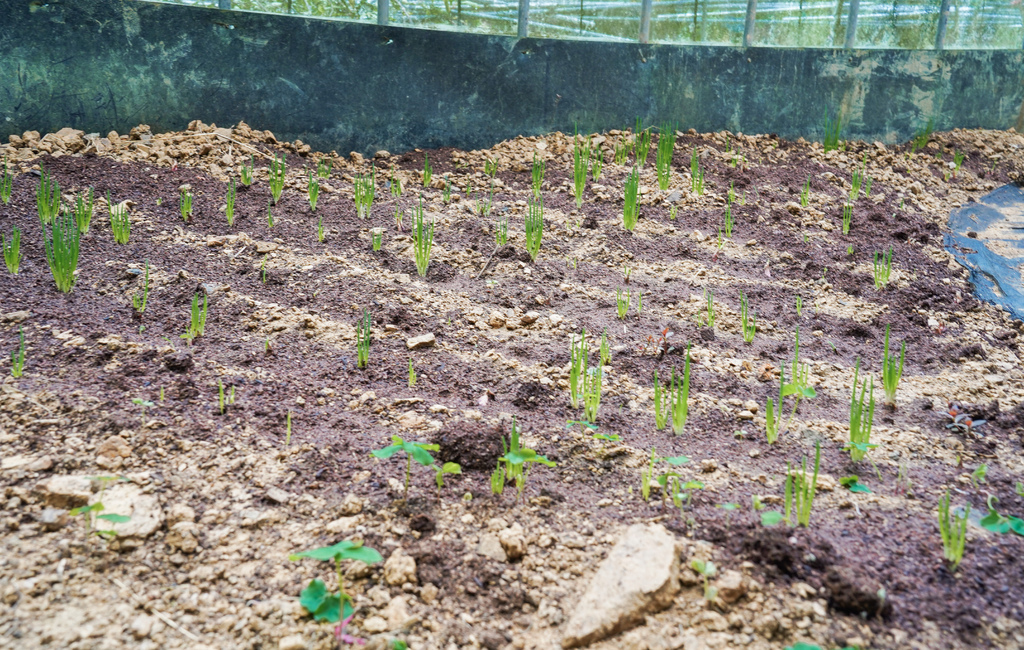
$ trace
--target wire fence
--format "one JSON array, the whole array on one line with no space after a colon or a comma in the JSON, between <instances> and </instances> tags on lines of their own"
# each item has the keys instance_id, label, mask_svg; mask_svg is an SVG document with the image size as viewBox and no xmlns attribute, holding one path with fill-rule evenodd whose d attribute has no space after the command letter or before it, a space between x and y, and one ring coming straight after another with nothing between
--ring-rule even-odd
<instances>
[{"instance_id":1,"label":"wire fence","mask_svg":"<svg viewBox=\"0 0 1024 650\"><path fill-rule=\"evenodd\" d=\"M800 47L842 47L924 49L1019 49L1024 47L1024 0L760 0L443 0L165 0L178 4L291 14L447 30L551 38L575 38L666 43ZM648 33L642 34L644 11L648 12ZM528 20L523 13L524 2L528 7Z\"/></svg>"}]
</instances>

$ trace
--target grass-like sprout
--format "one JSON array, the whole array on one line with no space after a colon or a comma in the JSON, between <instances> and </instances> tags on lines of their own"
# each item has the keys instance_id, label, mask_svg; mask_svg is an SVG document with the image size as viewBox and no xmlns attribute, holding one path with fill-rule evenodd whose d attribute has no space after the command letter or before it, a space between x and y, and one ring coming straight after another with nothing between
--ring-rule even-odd
<instances>
[{"instance_id":1,"label":"grass-like sprout","mask_svg":"<svg viewBox=\"0 0 1024 650\"><path fill-rule=\"evenodd\" d=\"M190 323L185 333L180 337L188 341L190 345L194 339L204 334L207 317L208 307L208 296L204 293L202 307L199 306L199 293L195 293L191 305L191 314Z\"/></svg>"},{"instance_id":2,"label":"grass-like sprout","mask_svg":"<svg viewBox=\"0 0 1024 650\"><path fill-rule=\"evenodd\" d=\"M329 178L333 169L333 160L328 158L321 158L317 163L317 176L321 178Z\"/></svg>"},{"instance_id":3,"label":"grass-like sprout","mask_svg":"<svg viewBox=\"0 0 1024 650\"><path fill-rule=\"evenodd\" d=\"M895 400L898 386L903 373L906 346L905 341L901 343L901 351L899 357L889 354L889 344L890 326L887 324L884 344L882 364L882 374L885 399L886 403L895 406Z\"/></svg>"},{"instance_id":4,"label":"grass-like sprout","mask_svg":"<svg viewBox=\"0 0 1024 650\"><path fill-rule=\"evenodd\" d=\"M662 190L667 190L670 182L671 163L676 140L675 129L673 125L662 125L660 132L657 146L656 161L656 169L659 187Z\"/></svg>"},{"instance_id":5,"label":"grass-like sprout","mask_svg":"<svg viewBox=\"0 0 1024 650\"><path fill-rule=\"evenodd\" d=\"M322 243L325 239L325 230L323 224L323 219L322 215L318 215L317 230L317 238L318 242Z\"/></svg>"},{"instance_id":6,"label":"grass-like sprout","mask_svg":"<svg viewBox=\"0 0 1024 650\"><path fill-rule=\"evenodd\" d=\"M696 148L692 151L691 160L691 191L699 196L704 194L704 173L701 168L699 159Z\"/></svg>"},{"instance_id":7,"label":"grass-like sprout","mask_svg":"<svg viewBox=\"0 0 1024 650\"><path fill-rule=\"evenodd\" d=\"M734 218L731 211L731 204L727 204L724 215L723 226L725 237L731 240L734 222Z\"/></svg>"},{"instance_id":8,"label":"grass-like sprout","mask_svg":"<svg viewBox=\"0 0 1024 650\"><path fill-rule=\"evenodd\" d=\"M489 176L493 179L496 175L498 170L498 160L486 159L484 167L485 175Z\"/></svg>"},{"instance_id":9,"label":"grass-like sprout","mask_svg":"<svg viewBox=\"0 0 1024 650\"><path fill-rule=\"evenodd\" d=\"M25 358L25 338L23 328L19 326L19 345L11 354L11 367L12 377L16 378L20 378L23 374Z\"/></svg>"},{"instance_id":10,"label":"grass-like sprout","mask_svg":"<svg viewBox=\"0 0 1024 650\"><path fill-rule=\"evenodd\" d=\"M799 295L797 295L795 301L795 308L799 318L802 316L802 297Z\"/></svg>"},{"instance_id":11,"label":"grass-like sprout","mask_svg":"<svg viewBox=\"0 0 1024 650\"><path fill-rule=\"evenodd\" d=\"M583 196L590 159L590 147L581 140L577 133L574 137L573 168L573 178L574 182L573 189L577 208L581 207L583 203Z\"/></svg>"},{"instance_id":12,"label":"grass-like sprout","mask_svg":"<svg viewBox=\"0 0 1024 650\"><path fill-rule=\"evenodd\" d=\"M424 167L422 177L423 187L429 187L432 179L432 168L429 162L429 158L427 154L425 154L424 161Z\"/></svg>"},{"instance_id":13,"label":"grass-like sprout","mask_svg":"<svg viewBox=\"0 0 1024 650\"><path fill-rule=\"evenodd\" d=\"M951 568L955 571L962 560L965 548L967 523L970 512L970 504L966 505L962 515L950 511L950 498L948 491L938 501L938 518L945 559L951 564Z\"/></svg>"},{"instance_id":14,"label":"grass-like sprout","mask_svg":"<svg viewBox=\"0 0 1024 650\"><path fill-rule=\"evenodd\" d=\"M953 159L954 164L953 177L957 176L960 169L965 158L965 154L962 152L954 149L954 154ZM8 196L9 194L9 188L8 190ZM1 187L0 191L2 191Z\"/></svg>"},{"instance_id":15,"label":"grass-like sprout","mask_svg":"<svg viewBox=\"0 0 1024 650\"><path fill-rule=\"evenodd\" d=\"M638 201L639 193L639 174L638 170L635 166L633 170L626 178L624 194L623 221L624 228L629 231L633 231L637 225L639 213Z\"/></svg>"},{"instance_id":16,"label":"grass-like sprout","mask_svg":"<svg viewBox=\"0 0 1024 650\"><path fill-rule=\"evenodd\" d=\"M926 147L934 130L934 118L930 117L924 127L916 132L911 142L912 154Z\"/></svg>"},{"instance_id":17,"label":"grass-like sprout","mask_svg":"<svg viewBox=\"0 0 1024 650\"><path fill-rule=\"evenodd\" d=\"M286 447L290 446L290 441L292 433L292 415L291 410L288 410L286 414L286 438L285 445Z\"/></svg>"},{"instance_id":18,"label":"grass-like sprout","mask_svg":"<svg viewBox=\"0 0 1024 650\"><path fill-rule=\"evenodd\" d=\"M873 275L875 288L880 291L886 287L890 281L892 266L892 257L893 251L891 247L887 253L883 253L880 261L878 252L874 253L873 266Z\"/></svg>"},{"instance_id":19,"label":"grass-like sprout","mask_svg":"<svg viewBox=\"0 0 1024 650\"><path fill-rule=\"evenodd\" d=\"M285 181L286 169L286 158L284 153L279 159L275 154L274 160L268 164L268 181L275 206L279 201L283 191Z\"/></svg>"},{"instance_id":20,"label":"grass-like sprout","mask_svg":"<svg viewBox=\"0 0 1024 650\"><path fill-rule=\"evenodd\" d=\"M308 200L311 207L311 211L315 212L318 200L320 188L319 179L311 172L309 172L307 190Z\"/></svg>"},{"instance_id":21,"label":"grass-like sprout","mask_svg":"<svg viewBox=\"0 0 1024 650\"><path fill-rule=\"evenodd\" d=\"M417 270L421 277L426 277L430 259L434 236L434 222L432 219L429 223L425 223L422 197L421 195L419 206L414 208L414 225L413 229L414 239L414 247Z\"/></svg>"},{"instance_id":22,"label":"grass-like sprout","mask_svg":"<svg viewBox=\"0 0 1024 650\"><path fill-rule=\"evenodd\" d=\"M93 217L93 190L91 186L84 198L80 195L75 197L74 207L75 221L81 233L85 235L88 231Z\"/></svg>"},{"instance_id":23,"label":"grass-like sprout","mask_svg":"<svg viewBox=\"0 0 1024 650\"><path fill-rule=\"evenodd\" d=\"M841 144L842 118L841 113L837 114L833 120L826 109L824 116L823 133L823 148L826 153L830 151L840 149Z\"/></svg>"},{"instance_id":24,"label":"grass-like sprout","mask_svg":"<svg viewBox=\"0 0 1024 650\"><path fill-rule=\"evenodd\" d=\"M145 311L148 301L149 281L148 277L149 273L149 267L148 260L145 261L143 284L141 296L135 293L132 297L132 301L133 307L137 313L141 315Z\"/></svg>"},{"instance_id":25,"label":"grass-like sprout","mask_svg":"<svg viewBox=\"0 0 1024 650\"><path fill-rule=\"evenodd\" d=\"M776 404L774 399L770 397L767 399L766 418L766 438L769 444L774 444L778 437L782 423L782 412L786 386L784 370L785 370L784 364L780 364L780 379L778 400Z\"/></svg>"},{"instance_id":26,"label":"grass-like sprout","mask_svg":"<svg viewBox=\"0 0 1024 650\"><path fill-rule=\"evenodd\" d=\"M666 426L670 410L671 396L666 398L664 391L659 382L657 370L654 370L654 389L653 398L655 413L655 424L657 430L662 430Z\"/></svg>"},{"instance_id":27,"label":"grass-like sprout","mask_svg":"<svg viewBox=\"0 0 1024 650\"><path fill-rule=\"evenodd\" d=\"M736 196L734 187L734 183L735 182L731 181L727 193L727 205L731 206L735 202Z\"/></svg>"},{"instance_id":28,"label":"grass-like sprout","mask_svg":"<svg viewBox=\"0 0 1024 650\"><path fill-rule=\"evenodd\" d=\"M2 248L5 264L9 272L16 275L18 273L22 256L20 248L21 234L17 226L13 226L10 238L6 238L0 233L0 248Z\"/></svg>"},{"instance_id":29,"label":"grass-like sprout","mask_svg":"<svg viewBox=\"0 0 1024 650\"><path fill-rule=\"evenodd\" d=\"M396 227L399 232L403 231L404 210L401 210L396 204L395 209L394 217L396 222Z\"/></svg>"},{"instance_id":30,"label":"grass-like sprout","mask_svg":"<svg viewBox=\"0 0 1024 650\"><path fill-rule=\"evenodd\" d=\"M607 334L607 330L606 328L602 334L599 349L599 361L602 368L610 364L611 354L610 345Z\"/></svg>"},{"instance_id":31,"label":"grass-like sprout","mask_svg":"<svg viewBox=\"0 0 1024 650\"><path fill-rule=\"evenodd\" d=\"M850 439L846 447L850 452L852 462L858 462L863 460L869 450L878 446L870 443L870 435L873 423L873 416L875 404L873 389L873 376L871 376L860 385L860 396L857 392L860 360L858 359L855 366L855 372L849 416L849 427ZM865 391L868 395L868 401L865 405Z\"/></svg>"},{"instance_id":32,"label":"grass-like sprout","mask_svg":"<svg viewBox=\"0 0 1024 650\"><path fill-rule=\"evenodd\" d=\"M37 209L41 224L47 225L51 223L61 210L62 199L58 182L50 177L46 169L41 166L41 173L40 184L37 189Z\"/></svg>"},{"instance_id":33,"label":"grass-like sprout","mask_svg":"<svg viewBox=\"0 0 1024 650\"><path fill-rule=\"evenodd\" d=\"M536 200L528 199L528 207L525 219L525 229L526 249L530 255L532 262L536 260L541 246L544 226L543 213L543 199Z\"/></svg>"},{"instance_id":34,"label":"grass-like sprout","mask_svg":"<svg viewBox=\"0 0 1024 650\"><path fill-rule=\"evenodd\" d=\"M672 376L670 394L669 398L671 407L672 430L675 435L682 435L688 416L688 400L690 385L690 345L688 342L685 359L682 379L678 381L674 367Z\"/></svg>"},{"instance_id":35,"label":"grass-like sprout","mask_svg":"<svg viewBox=\"0 0 1024 650\"><path fill-rule=\"evenodd\" d=\"M603 379L603 370L600 366L588 368L583 375L583 383L582 390L584 407L584 419L588 422L593 424L597 422L598 410L600 405Z\"/></svg>"},{"instance_id":36,"label":"grass-like sprout","mask_svg":"<svg viewBox=\"0 0 1024 650\"><path fill-rule=\"evenodd\" d=\"M860 191L864 181L864 168L866 164L866 153L865 156L865 161L860 169L855 169L852 173L851 179L850 202L853 203L857 201L859 197Z\"/></svg>"},{"instance_id":37,"label":"grass-like sprout","mask_svg":"<svg viewBox=\"0 0 1024 650\"><path fill-rule=\"evenodd\" d=\"M810 176L808 176L801 192L800 197L800 205L803 207L808 207L809 203L810 187Z\"/></svg>"},{"instance_id":38,"label":"grass-like sprout","mask_svg":"<svg viewBox=\"0 0 1024 650\"><path fill-rule=\"evenodd\" d=\"M848 203L843 206L842 227L842 232L844 235L848 235L852 224L853 208L853 204Z\"/></svg>"},{"instance_id":39,"label":"grass-like sprout","mask_svg":"<svg viewBox=\"0 0 1024 650\"><path fill-rule=\"evenodd\" d=\"M230 186L226 193L225 202L225 213L229 227L233 227L235 212L236 186L233 176L232 177Z\"/></svg>"},{"instance_id":40,"label":"grass-like sprout","mask_svg":"<svg viewBox=\"0 0 1024 650\"><path fill-rule=\"evenodd\" d=\"M543 159L539 157L537 153L534 152L532 167L532 188L534 197L539 199L541 195L541 190L544 178L546 165Z\"/></svg>"},{"instance_id":41,"label":"grass-like sprout","mask_svg":"<svg viewBox=\"0 0 1024 650\"><path fill-rule=\"evenodd\" d=\"M417 381L417 374L415 371L412 358L410 358L408 365L408 384L409 388L413 388Z\"/></svg>"},{"instance_id":42,"label":"grass-like sprout","mask_svg":"<svg viewBox=\"0 0 1024 650\"><path fill-rule=\"evenodd\" d=\"M13 186L13 178L9 171L9 169L6 156L5 155L3 163L2 173L0 173L0 199L5 205L9 203L11 197Z\"/></svg>"},{"instance_id":43,"label":"grass-like sprout","mask_svg":"<svg viewBox=\"0 0 1024 650\"><path fill-rule=\"evenodd\" d=\"M375 195L375 168L373 168L370 173L356 176L353 183L354 195L354 200L356 205L359 218L364 219L370 216L371 209Z\"/></svg>"},{"instance_id":44,"label":"grass-like sprout","mask_svg":"<svg viewBox=\"0 0 1024 650\"><path fill-rule=\"evenodd\" d=\"M108 191L107 196L111 228L116 243L121 244L127 244L130 238L131 226L127 208L124 204L116 205L112 203Z\"/></svg>"},{"instance_id":45,"label":"grass-like sprout","mask_svg":"<svg viewBox=\"0 0 1024 650\"><path fill-rule=\"evenodd\" d=\"M706 326L714 330L715 325L714 292L704 288L704 295L706 302L706 311L705 316Z\"/></svg>"},{"instance_id":46,"label":"grass-like sprout","mask_svg":"<svg viewBox=\"0 0 1024 650\"><path fill-rule=\"evenodd\" d=\"M630 306L631 296L629 289L624 294L621 288L616 288L616 302L618 318L623 321L628 313L628 311Z\"/></svg>"},{"instance_id":47,"label":"grass-like sprout","mask_svg":"<svg viewBox=\"0 0 1024 650\"><path fill-rule=\"evenodd\" d=\"M787 463L787 475L785 485L784 517L786 521L793 525L792 515L796 515L796 525L808 527L814 498L816 494L816 483L819 471L821 450L820 441L815 441L815 460L813 474L809 479L807 471L807 457L803 459L802 472L796 474L789 463Z\"/></svg>"},{"instance_id":48,"label":"grass-like sprout","mask_svg":"<svg viewBox=\"0 0 1024 650\"><path fill-rule=\"evenodd\" d=\"M670 205L669 216L670 220L676 220L678 211L678 206L676 205L672 205L671 207Z\"/></svg>"},{"instance_id":49,"label":"grass-like sprout","mask_svg":"<svg viewBox=\"0 0 1024 650\"><path fill-rule=\"evenodd\" d=\"M480 215L484 217L488 217L492 211L494 192L494 183L492 179L490 186L490 193L485 195L484 194L478 195L484 198L478 198L477 203L477 209Z\"/></svg>"},{"instance_id":50,"label":"grass-like sprout","mask_svg":"<svg viewBox=\"0 0 1024 650\"><path fill-rule=\"evenodd\" d=\"M452 195L451 184L450 180L447 173L444 178L445 183L442 192L442 197L445 204L449 203Z\"/></svg>"},{"instance_id":51,"label":"grass-like sprout","mask_svg":"<svg viewBox=\"0 0 1024 650\"><path fill-rule=\"evenodd\" d=\"M400 198L403 192L403 188L401 180L394 165L392 164L391 177L388 183L391 195L394 199Z\"/></svg>"},{"instance_id":52,"label":"grass-like sprout","mask_svg":"<svg viewBox=\"0 0 1024 650\"><path fill-rule=\"evenodd\" d=\"M248 165L243 165L240 170L240 179L243 185L250 186L253 181L254 158L251 154L250 160Z\"/></svg>"},{"instance_id":53,"label":"grass-like sprout","mask_svg":"<svg viewBox=\"0 0 1024 650\"><path fill-rule=\"evenodd\" d=\"M636 145L637 149L636 162L641 169L645 164L651 147L651 133L650 129L642 129L640 121L638 117L636 129L633 131L636 135Z\"/></svg>"},{"instance_id":54,"label":"grass-like sprout","mask_svg":"<svg viewBox=\"0 0 1024 650\"><path fill-rule=\"evenodd\" d=\"M498 460L498 466L491 478L492 491L497 494L502 494L506 480L513 480L517 488L517 503L524 490L527 472L527 468L530 464L537 463L543 464L549 467L555 467L556 463L539 454L534 450L521 446L519 429L514 415L508 444L502 437L504 453Z\"/></svg>"},{"instance_id":55,"label":"grass-like sprout","mask_svg":"<svg viewBox=\"0 0 1024 650\"><path fill-rule=\"evenodd\" d=\"M77 267L79 255L80 238L81 234L71 213L67 211L61 211L53 216L51 222L43 227L44 241L47 261L56 284L58 290L64 293L70 293L76 281L75 274Z\"/></svg>"},{"instance_id":56,"label":"grass-like sprout","mask_svg":"<svg viewBox=\"0 0 1024 650\"><path fill-rule=\"evenodd\" d=\"M268 228L273 228L274 224L274 221L272 213L272 209L273 201L269 200L267 208L267 222Z\"/></svg>"},{"instance_id":57,"label":"grass-like sprout","mask_svg":"<svg viewBox=\"0 0 1024 650\"><path fill-rule=\"evenodd\" d=\"M368 364L370 346L371 344L371 334L372 320L370 310L364 310L362 315L356 327L357 368L366 368Z\"/></svg>"},{"instance_id":58,"label":"grass-like sprout","mask_svg":"<svg viewBox=\"0 0 1024 650\"><path fill-rule=\"evenodd\" d=\"M591 174L592 178L595 182L598 181L601 175L604 163L603 156L600 146L599 145L594 147L594 148L590 155L591 163Z\"/></svg>"},{"instance_id":59,"label":"grass-like sprout","mask_svg":"<svg viewBox=\"0 0 1024 650\"><path fill-rule=\"evenodd\" d=\"M620 139L615 146L613 160L615 164L624 165L628 159L629 147L628 143L624 139Z\"/></svg>"},{"instance_id":60,"label":"grass-like sprout","mask_svg":"<svg viewBox=\"0 0 1024 650\"><path fill-rule=\"evenodd\" d=\"M219 378L218 381L218 405L221 416L225 414L228 406L234 405L235 401L235 387L231 386L229 391L225 391L223 383Z\"/></svg>"},{"instance_id":61,"label":"grass-like sprout","mask_svg":"<svg viewBox=\"0 0 1024 650\"><path fill-rule=\"evenodd\" d=\"M503 214L496 219L495 236L496 245L500 247L507 245L508 235L508 221L507 214ZM529 224L529 216L527 216L527 224ZM526 244L529 245L529 240Z\"/></svg>"},{"instance_id":62,"label":"grass-like sprout","mask_svg":"<svg viewBox=\"0 0 1024 650\"><path fill-rule=\"evenodd\" d=\"M371 235L372 251L378 251L381 249L382 245L383 229L381 228L375 228L371 230Z\"/></svg>"},{"instance_id":63,"label":"grass-like sprout","mask_svg":"<svg viewBox=\"0 0 1024 650\"><path fill-rule=\"evenodd\" d=\"M756 332L756 312L749 313L748 308L748 302L746 297L741 291L741 296L740 300L741 306L741 329L744 342L749 344L754 340Z\"/></svg>"},{"instance_id":64,"label":"grass-like sprout","mask_svg":"<svg viewBox=\"0 0 1024 650\"><path fill-rule=\"evenodd\" d=\"M574 334L570 338L570 367L569 380L570 400L572 408L578 408L582 398L582 385L581 381L587 370L589 353L585 330L583 330L578 341Z\"/></svg>"},{"instance_id":65,"label":"grass-like sprout","mask_svg":"<svg viewBox=\"0 0 1024 650\"><path fill-rule=\"evenodd\" d=\"M193 195L189 189L181 188L179 190L179 211L183 220L187 221L193 216L193 210L192 206L193 202Z\"/></svg>"}]
</instances>

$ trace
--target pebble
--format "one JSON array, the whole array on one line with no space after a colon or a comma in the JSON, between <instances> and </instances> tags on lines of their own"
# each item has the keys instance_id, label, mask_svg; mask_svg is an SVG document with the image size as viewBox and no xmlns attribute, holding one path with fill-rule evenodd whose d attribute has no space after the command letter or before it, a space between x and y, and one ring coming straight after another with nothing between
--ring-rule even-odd
<instances>
[{"instance_id":1,"label":"pebble","mask_svg":"<svg viewBox=\"0 0 1024 650\"><path fill-rule=\"evenodd\" d=\"M278 650L306 650L306 643L301 633L284 637L279 641Z\"/></svg>"},{"instance_id":2,"label":"pebble","mask_svg":"<svg viewBox=\"0 0 1024 650\"><path fill-rule=\"evenodd\" d=\"M406 343L408 350L414 350L428 348L434 346L436 342L435 335L432 333L429 333L408 339Z\"/></svg>"}]
</instances>

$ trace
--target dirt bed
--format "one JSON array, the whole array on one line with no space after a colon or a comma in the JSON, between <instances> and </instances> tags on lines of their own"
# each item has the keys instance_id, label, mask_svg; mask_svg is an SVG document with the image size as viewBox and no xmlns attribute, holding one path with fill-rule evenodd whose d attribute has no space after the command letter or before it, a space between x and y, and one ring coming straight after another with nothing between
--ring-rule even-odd
<instances>
[{"instance_id":1,"label":"dirt bed","mask_svg":"<svg viewBox=\"0 0 1024 650\"><path fill-rule=\"evenodd\" d=\"M1022 324L973 299L965 273L942 247L948 211L1022 175L1024 138L1012 132L964 131L933 134L923 149L851 141L839 152L768 136L679 133L667 190L658 189L653 149L640 172L640 220L634 232L623 229L623 185L635 162L612 163L615 148L633 135L614 131L590 137L606 161L598 179L588 178L580 210L572 194L573 137L560 134L507 141L485 151L380 152L373 158L318 153L241 124L229 130L194 122L185 133L88 135L73 130L11 138L12 198L0 208L0 232L22 231L20 272L0 279L0 340L5 360L25 332L25 374L15 380L5 362L0 415L0 648L331 648L334 626L312 620L298 596L313 577L336 589L332 566L288 554L352 539L380 552L382 563L344 565L356 615L345 631L383 648L558 648L581 595L627 525L663 525L680 545L680 588L666 608L651 609L594 648L780 648L802 642L832 647L913 648L1024 647L1024 537L981 527L990 494L999 513L1024 517L1024 376L1018 354ZM42 167L69 197L93 187L96 215L82 243L73 292L58 293L48 267L35 200ZM603 332L611 349L595 429L569 401L570 338L586 330L594 367ZM813 463L817 446L821 464L809 527L764 524L765 512L783 510L787 464ZM873 449L857 464L846 450L854 367L875 382ZM655 427L653 378L682 373L690 349L689 416L681 435ZM557 465L531 467L520 498L513 483L494 495L491 478L515 421L526 445ZM780 367L790 376L796 331L814 398L785 402L778 441L766 441L766 401L778 397ZM433 471L414 462L406 495L404 456L373 458L394 436L439 445L434 459L462 466L438 489ZM954 508L972 506L963 561L954 569L944 560L936 504L948 491ZM693 486L678 507L656 487L645 502L640 477L652 454L690 459L672 469ZM524 231L534 156L545 161L543 240L535 262L526 251ZM108 512L131 516L114 537L93 535L68 510L101 499ZM881 357L887 325L893 350L907 344L895 406L882 405ZM418 205L436 226L427 277L417 275L411 226ZM374 167L376 195L369 218L358 218L352 183ZM131 216L130 243L115 243L107 217L107 194ZM268 160L287 153L286 187L275 205L268 184ZM196 294L209 303L205 332L191 343L184 338ZM843 235L843 210L857 169L873 180L854 202L850 231ZM368 368L357 368L357 327L366 309L372 321ZM708 600L693 560L714 561L719 595ZM875 255L892 250L892 280L877 290L872 272ZM306 191L318 162L330 165L313 212ZM740 294L756 314L756 336L743 342ZM984 426L949 429L951 402ZM693 190L689 169L696 150L705 176L703 194ZM227 225L224 199L232 177L237 189L234 226ZM732 188L733 236L719 237ZM132 308L148 271L149 294L143 314ZM183 186L194 196L190 219L178 210ZM496 247L495 222L508 220L508 244ZM617 314L617 289L632 297L625 319ZM255 162L253 185L239 184L240 167ZM853 474L871 491L854 492L839 482ZM433 168L432 183L422 186L425 156ZM370 245L377 228L383 230L381 251ZM966 156L954 176L954 152Z\"/></svg>"}]
</instances>

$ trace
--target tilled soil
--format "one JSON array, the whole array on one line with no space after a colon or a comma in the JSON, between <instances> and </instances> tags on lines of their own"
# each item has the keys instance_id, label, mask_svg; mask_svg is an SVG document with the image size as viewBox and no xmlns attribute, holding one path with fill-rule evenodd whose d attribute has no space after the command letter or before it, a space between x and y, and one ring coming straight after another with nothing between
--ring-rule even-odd
<instances>
[{"instance_id":1,"label":"tilled soil","mask_svg":"<svg viewBox=\"0 0 1024 650\"><path fill-rule=\"evenodd\" d=\"M1017 352L1021 324L973 298L964 272L941 246L948 211L1021 176L1024 138L1012 132L957 131L933 135L924 150L851 141L843 152L766 136L679 134L668 190L657 189L653 150L641 172L641 217L635 232L622 228L623 184L633 165L606 164L577 210L572 193L572 138L561 134L504 142L487 151L380 152L374 160L321 154L245 126L221 130L195 122L187 132L82 138L80 131L12 139L13 196L0 210L0 233L22 230L22 270L0 281L2 348L13 351L23 328L27 346L24 376L0 384L3 467L0 647L333 648L332 628L312 620L297 603L311 577L335 584L327 566L288 560L289 553L353 538L381 552L387 564L348 569L357 613L348 630L382 647L397 637L413 648L554 648L589 578L626 525L658 521L684 542L687 554L743 575L736 602L705 602L697 575L685 567L675 605L598 648L782 647L797 642L894 648L1022 647L1023 538L979 527L990 494L1002 514L1024 516L1022 445L1024 378ZM69 295L58 293L49 271L34 200L42 166L68 195L93 187L97 214L82 241L77 284ZM602 332L612 350L595 430L568 401L569 337L586 329L594 366ZM99 497L59 487L63 477L121 476L105 500L133 511L114 539L101 539L61 511ZM781 511L787 465L812 460L820 444L821 468L809 527L765 526L753 504ZM796 331L817 397L804 400L771 446L765 438L765 400L778 396L780 364L790 374ZM682 372L687 346L692 360L689 419L681 436L654 427L653 378ZM868 459L854 464L847 451L850 393L856 363L876 380L876 410ZM530 469L521 499L512 484L495 496L490 479L514 420L528 445L558 465ZM657 491L642 500L639 477L654 449L658 456L689 456L679 474L704 484L678 509ZM370 457L396 436L439 444L436 459L462 465L438 490L432 470L414 465L406 496L404 460ZM944 560L935 512L945 492L972 512L964 561L954 571ZM536 262L525 251L523 228L534 156L545 160L543 244ZM887 325L894 350L906 342L906 359L895 407L882 405L880 358ZM429 272L417 276L410 228L418 205L436 225ZM131 243L117 245L107 223L106 195L129 204ZM376 198L369 219L357 217L352 180L376 167ZM267 154L288 153L288 183L275 205L267 183ZM224 216L224 192L252 153L255 183L238 187L233 227ZM843 203L862 164L873 185L855 203L849 235L842 234ZM195 294L209 302L205 333L191 344L182 338ZM368 368L357 369L355 326L366 309L373 324ZM987 424L967 433L946 427L951 400ZM332 161L314 213L305 194L317 160ZM892 249L891 284L875 289L873 255ZM740 329L740 293L757 315L757 335L745 344ZM690 159L696 149L706 176L703 195L691 191ZM610 161L615 144L632 136L614 131L591 138ZM733 237L719 239L730 186L735 194ZM183 185L195 195L192 218L183 221L177 199ZM143 315L132 309L148 264L150 291ZM856 474L871 493L851 493L838 479ZM495 221L508 219L509 244L495 247ZM617 290L631 294L629 313L620 320L615 303ZM433 333L435 345L410 351L409 339ZM430 188L421 183L425 155L434 169ZM656 339L667 330L671 349L659 355ZM383 229L383 248L371 250L374 228ZM405 190L397 199L389 190L396 174ZM487 160L499 163L494 181L483 172ZM476 210L494 188L490 215ZM221 410L219 387L236 399ZM714 324L707 324L707 296L713 297ZM953 151L966 155L952 176ZM799 200L809 177L809 205Z\"/></svg>"}]
</instances>

